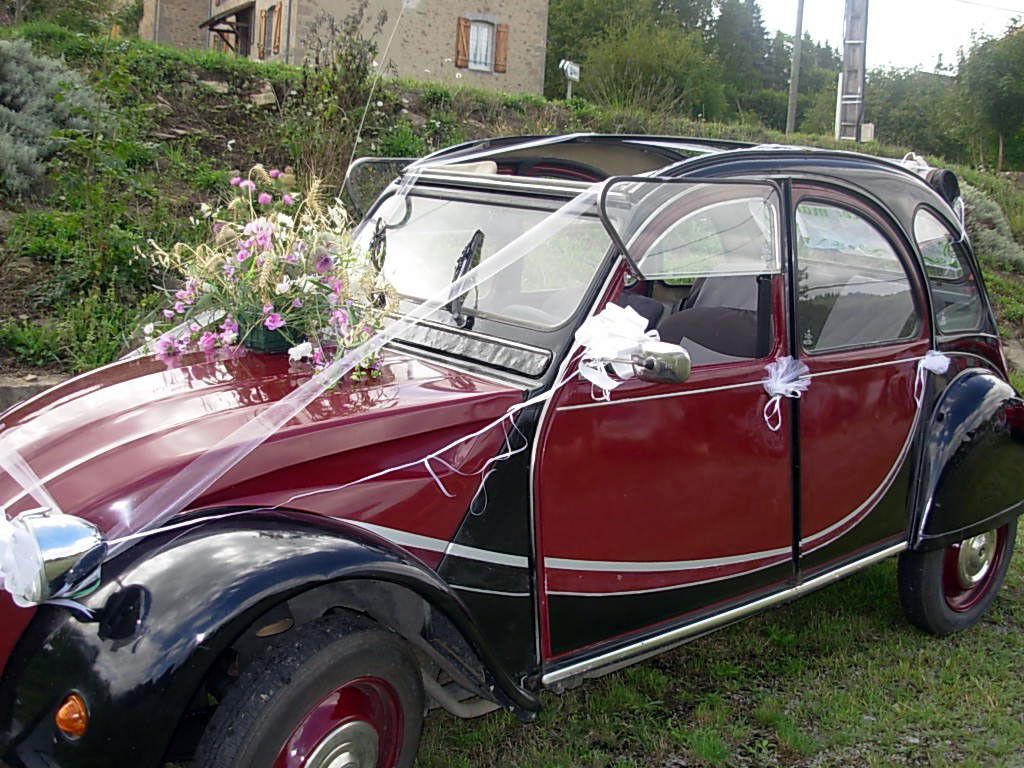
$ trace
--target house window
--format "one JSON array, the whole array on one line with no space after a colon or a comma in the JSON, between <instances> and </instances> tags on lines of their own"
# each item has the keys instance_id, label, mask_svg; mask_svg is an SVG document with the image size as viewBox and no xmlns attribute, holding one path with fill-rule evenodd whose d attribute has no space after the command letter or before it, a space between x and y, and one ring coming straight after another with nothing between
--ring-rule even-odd
<instances>
[{"instance_id":1,"label":"house window","mask_svg":"<svg viewBox=\"0 0 1024 768\"><path fill-rule=\"evenodd\" d=\"M490 23L479 21L473 21L470 26L469 55L468 68L476 70L487 71L493 71L494 45L494 26Z\"/></svg>"},{"instance_id":2,"label":"house window","mask_svg":"<svg viewBox=\"0 0 1024 768\"><path fill-rule=\"evenodd\" d=\"M282 9L282 3L277 3L260 12L260 17L258 30L257 51L260 59L264 59L280 52Z\"/></svg>"},{"instance_id":3,"label":"house window","mask_svg":"<svg viewBox=\"0 0 1024 768\"><path fill-rule=\"evenodd\" d=\"M509 28L507 24L496 24L486 20L460 17L458 23L456 46L455 67L479 71L503 73L507 71L508 42Z\"/></svg>"}]
</instances>

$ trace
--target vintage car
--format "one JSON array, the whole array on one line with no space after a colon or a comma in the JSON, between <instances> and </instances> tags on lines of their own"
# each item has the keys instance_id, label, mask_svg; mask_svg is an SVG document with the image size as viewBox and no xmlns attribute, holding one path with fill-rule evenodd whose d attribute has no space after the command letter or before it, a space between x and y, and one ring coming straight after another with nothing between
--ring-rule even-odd
<instances>
[{"instance_id":1,"label":"vintage car","mask_svg":"<svg viewBox=\"0 0 1024 768\"><path fill-rule=\"evenodd\" d=\"M0 593L0 757L10 766L159 768L168 760L208 768L392 768L413 764L425 714L433 706L467 718L501 707L528 721L541 707L538 696L619 669L898 555L898 594L910 623L940 636L971 626L991 606L1008 568L1023 498L1021 402L1011 385L981 273L957 211L958 186L951 173L851 153L664 137L575 135L475 142L443 151L395 181L367 207L365 232L406 312L534 227L547 228L540 246L388 344L381 379L330 388L162 528L114 543L98 584L70 604L18 608ZM148 524L131 510L185 464L311 376L281 355L251 353L213 360L190 354L171 367L153 357L127 360L75 378L8 411L1 419L58 503L115 540ZM581 375L577 329L612 305L638 315L651 342L627 360L602 360L596 370L617 381L604 389ZM24 489L0 471L0 500L9 518L33 506ZM796 365L789 391L772 395L766 370L784 359ZM515 425L481 431L513 409ZM454 442L444 461L417 461Z\"/></svg>"}]
</instances>

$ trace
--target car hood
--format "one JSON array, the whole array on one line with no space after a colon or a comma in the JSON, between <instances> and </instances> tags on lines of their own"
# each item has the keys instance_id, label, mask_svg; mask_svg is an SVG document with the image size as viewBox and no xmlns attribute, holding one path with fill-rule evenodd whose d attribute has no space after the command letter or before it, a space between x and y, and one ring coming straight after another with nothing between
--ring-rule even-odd
<instances>
[{"instance_id":1,"label":"car hood","mask_svg":"<svg viewBox=\"0 0 1024 768\"><path fill-rule=\"evenodd\" d=\"M209 359L200 354L186 355L171 365L153 357L117 363L66 382L2 414L4 438L14 444L63 510L93 521L108 537L129 534L150 522L134 512L148 495L199 455L310 378L310 367L290 363L287 356L237 353ZM303 476L302 467L317 465L322 476L324 456L340 459L329 467L330 481L347 481L384 466L424 455L479 425L497 418L524 395L522 391L390 350L383 356L381 377L365 383L344 382L324 393L208 489L191 505L191 509L242 503L284 503L286 492L324 484L325 477ZM0 473L0 502L11 516L38 505L6 473ZM373 461L354 459L375 448Z\"/></svg>"}]
</instances>

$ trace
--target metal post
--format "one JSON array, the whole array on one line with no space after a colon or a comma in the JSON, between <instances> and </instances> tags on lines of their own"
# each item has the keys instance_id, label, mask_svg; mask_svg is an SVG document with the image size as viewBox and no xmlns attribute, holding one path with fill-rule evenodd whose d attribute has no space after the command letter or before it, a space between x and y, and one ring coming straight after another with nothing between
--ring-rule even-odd
<instances>
[{"instance_id":1,"label":"metal post","mask_svg":"<svg viewBox=\"0 0 1024 768\"><path fill-rule=\"evenodd\" d=\"M567 77L566 100L572 100L572 91L573 81Z\"/></svg>"},{"instance_id":2,"label":"metal post","mask_svg":"<svg viewBox=\"0 0 1024 768\"><path fill-rule=\"evenodd\" d=\"M802 25L804 6L804 0L799 0L797 14L796 31L793 46L787 117L785 133L789 134L795 131L796 116L802 41Z\"/></svg>"}]
</instances>

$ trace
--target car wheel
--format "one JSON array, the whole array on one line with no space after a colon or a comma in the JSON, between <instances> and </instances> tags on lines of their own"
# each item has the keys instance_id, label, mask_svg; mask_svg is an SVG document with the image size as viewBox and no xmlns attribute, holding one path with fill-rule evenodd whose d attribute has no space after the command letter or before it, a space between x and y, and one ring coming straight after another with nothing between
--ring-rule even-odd
<instances>
[{"instance_id":1,"label":"car wheel","mask_svg":"<svg viewBox=\"0 0 1024 768\"><path fill-rule=\"evenodd\" d=\"M942 549L904 552L900 557L898 571L899 592L903 610L910 622L923 630L938 635L947 635L967 628L975 624L989 607L1003 583L1012 556L1017 526L1016 519L997 529L974 536Z\"/></svg>"},{"instance_id":2,"label":"car wheel","mask_svg":"<svg viewBox=\"0 0 1024 768\"><path fill-rule=\"evenodd\" d=\"M419 742L424 712L424 697L418 666L409 646L401 638L360 617L330 617L299 627L276 639L266 652L247 666L219 705L202 738L192 765L196 768L405 768L413 764Z\"/></svg>"}]
</instances>

